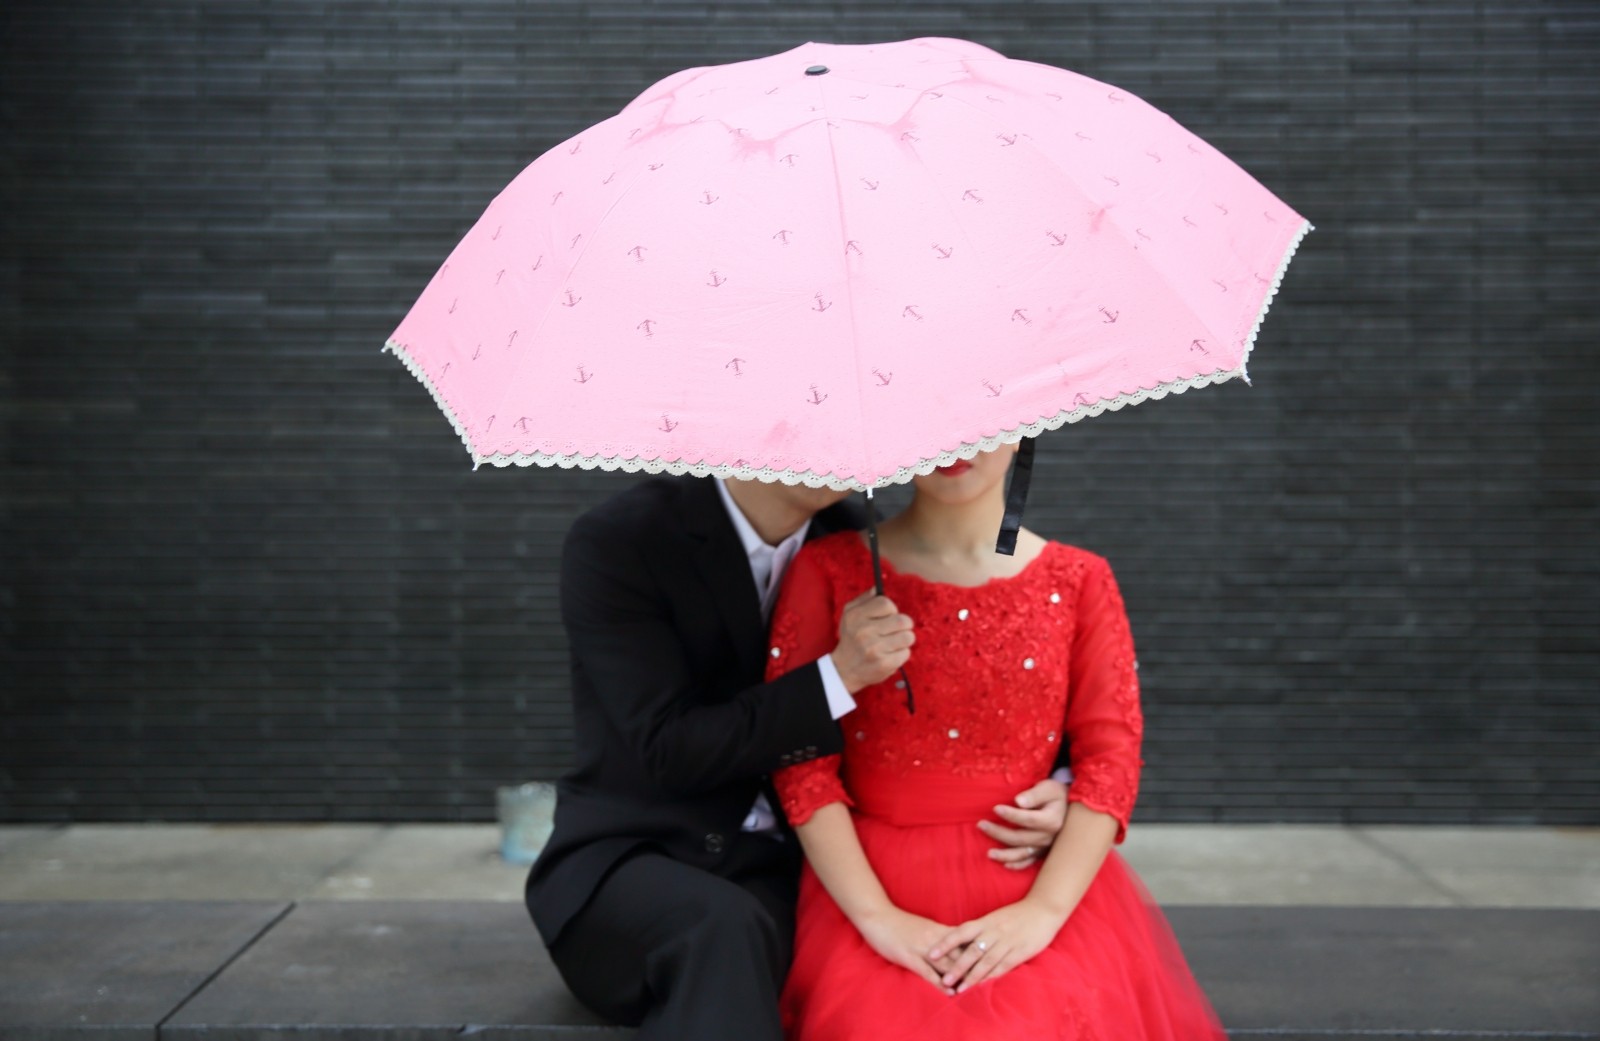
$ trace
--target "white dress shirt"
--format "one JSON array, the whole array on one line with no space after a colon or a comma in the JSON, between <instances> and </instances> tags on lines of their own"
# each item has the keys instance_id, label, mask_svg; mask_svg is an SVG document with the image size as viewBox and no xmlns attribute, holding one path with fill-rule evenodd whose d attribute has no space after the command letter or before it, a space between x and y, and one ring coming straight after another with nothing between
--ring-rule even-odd
<instances>
[{"instance_id":1,"label":"white dress shirt","mask_svg":"<svg viewBox=\"0 0 1600 1041\"><path fill-rule=\"evenodd\" d=\"M766 543L740 509L720 477L716 482L721 499L747 554L759 599L764 623L768 621L786 570L803 544L810 525L809 519L795 532L775 547ZM856 703L837 671L830 654L819 658L817 663L832 717L837 719L856 709ZM743 825L743 830L755 832L776 832L776 817L764 794L759 794Z\"/></svg>"}]
</instances>

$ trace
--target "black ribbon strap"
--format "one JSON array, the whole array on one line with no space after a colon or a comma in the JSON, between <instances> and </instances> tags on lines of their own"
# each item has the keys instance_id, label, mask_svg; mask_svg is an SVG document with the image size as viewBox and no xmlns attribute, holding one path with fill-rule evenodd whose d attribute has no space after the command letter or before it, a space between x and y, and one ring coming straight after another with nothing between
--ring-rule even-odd
<instances>
[{"instance_id":1,"label":"black ribbon strap","mask_svg":"<svg viewBox=\"0 0 1600 1041\"><path fill-rule=\"evenodd\" d=\"M995 552L1006 555L1014 555L1030 484L1034 460L1035 438L1030 437L1022 440L1015 458L1012 474L1006 497L1005 510Z\"/></svg>"},{"instance_id":2,"label":"black ribbon strap","mask_svg":"<svg viewBox=\"0 0 1600 1041\"><path fill-rule=\"evenodd\" d=\"M876 591L877 595L884 595L884 584L881 563L877 527L877 516L872 491L869 487L866 492L866 508L868 523L867 531ZM900 670L901 684L905 690L908 714L915 714L914 697L910 681L903 667Z\"/></svg>"}]
</instances>

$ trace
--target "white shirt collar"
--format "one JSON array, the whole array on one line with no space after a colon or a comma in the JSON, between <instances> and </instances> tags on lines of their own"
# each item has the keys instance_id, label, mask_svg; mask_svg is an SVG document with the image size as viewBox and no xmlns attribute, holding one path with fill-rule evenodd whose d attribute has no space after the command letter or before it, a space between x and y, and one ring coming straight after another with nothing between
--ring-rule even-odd
<instances>
[{"instance_id":1,"label":"white shirt collar","mask_svg":"<svg viewBox=\"0 0 1600 1041\"><path fill-rule=\"evenodd\" d=\"M773 551L789 544L803 542L811 523L810 518L778 547L771 546L762 539L733 498L723 479L719 477L715 479L722 502L739 536L747 557L753 557L762 550Z\"/></svg>"}]
</instances>

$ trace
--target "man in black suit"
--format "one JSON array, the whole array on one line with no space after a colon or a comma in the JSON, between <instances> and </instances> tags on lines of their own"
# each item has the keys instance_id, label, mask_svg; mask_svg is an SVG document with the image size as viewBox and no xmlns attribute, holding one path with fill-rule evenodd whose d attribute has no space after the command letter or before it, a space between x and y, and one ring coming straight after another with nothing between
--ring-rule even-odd
<instances>
[{"instance_id":1,"label":"man in black suit","mask_svg":"<svg viewBox=\"0 0 1600 1041\"><path fill-rule=\"evenodd\" d=\"M839 752L844 744L836 719L854 707L852 694L893 674L911 653L912 625L887 598L864 594L846 608L837 649L817 662L765 684L765 623L786 565L807 538L860 526L860 516L839 491L685 477L644 481L590 511L575 523L564 546L560 582L562 615L571 648L577 760L559 783L554 832L527 880L526 903L556 965L579 1000L612 1019L640 1026L640 1041L781 1041L776 1000L790 955L799 848L769 793L766 775L779 767ZM1007 816L1022 829L988 828L1020 862L1054 839L1065 811L1059 787L1034 789L1043 808Z\"/></svg>"}]
</instances>

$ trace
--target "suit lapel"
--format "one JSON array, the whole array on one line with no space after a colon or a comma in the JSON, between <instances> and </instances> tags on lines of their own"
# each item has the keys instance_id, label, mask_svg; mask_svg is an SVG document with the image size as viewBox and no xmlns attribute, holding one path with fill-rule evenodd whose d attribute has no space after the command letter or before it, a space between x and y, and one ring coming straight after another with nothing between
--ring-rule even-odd
<instances>
[{"instance_id":1,"label":"suit lapel","mask_svg":"<svg viewBox=\"0 0 1600 1041\"><path fill-rule=\"evenodd\" d=\"M722 502L712 478L681 478L684 525L693 546L693 563L708 589L733 643L743 675L758 677L764 672L765 631L758 597L748 558Z\"/></svg>"}]
</instances>

